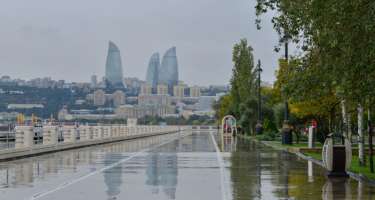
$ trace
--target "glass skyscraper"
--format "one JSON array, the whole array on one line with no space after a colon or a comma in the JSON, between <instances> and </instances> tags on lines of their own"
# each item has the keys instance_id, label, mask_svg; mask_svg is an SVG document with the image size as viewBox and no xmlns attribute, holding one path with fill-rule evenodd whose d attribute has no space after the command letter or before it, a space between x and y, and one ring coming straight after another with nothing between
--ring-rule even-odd
<instances>
[{"instance_id":1,"label":"glass skyscraper","mask_svg":"<svg viewBox=\"0 0 375 200\"><path fill-rule=\"evenodd\" d=\"M178 63L176 53L176 47L173 47L166 51L166 52L163 57L160 69L158 78L160 83L168 85L169 89L170 89L175 85L177 85L178 81Z\"/></svg>"},{"instance_id":2,"label":"glass skyscraper","mask_svg":"<svg viewBox=\"0 0 375 200\"><path fill-rule=\"evenodd\" d=\"M121 58L120 51L118 47L111 41L109 41L109 45L107 57L106 62L106 67L105 76L107 81L115 87L123 87L123 72Z\"/></svg>"},{"instance_id":3,"label":"glass skyscraper","mask_svg":"<svg viewBox=\"0 0 375 200\"><path fill-rule=\"evenodd\" d=\"M146 76L146 80L147 84L148 84L152 86L152 88L156 88L158 83L159 70L160 66L160 58L159 53L154 53L151 57L149 63Z\"/></svg>"}]
</instances>

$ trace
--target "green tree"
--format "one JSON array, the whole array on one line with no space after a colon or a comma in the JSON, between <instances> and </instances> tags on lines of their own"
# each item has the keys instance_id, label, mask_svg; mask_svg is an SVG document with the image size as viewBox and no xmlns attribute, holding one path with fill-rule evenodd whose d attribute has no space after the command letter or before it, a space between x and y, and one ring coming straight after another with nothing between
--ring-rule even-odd
<instances>
[{"instance_id":1,"label":"green tree","mask_svg":"<svg viewBox=\"0 0 375 200\"><path fill-rule=\"evenodd\" d=\"M290 39L302 46L301 61L300 65L314 70L307 69L298 75L309 75L310 72L312 76L307 76L302 79L306 84L299 86L300 90L290 91L293 93L303 90L307 90L311 84L307 84L309 77L320 81L319 86L323 86L317 91L327 91L338 100L341 101L343 131L347 137L351 138L351 132L352 126L351 117L349 111L358 109L358 134L360 163L364 164L363 147L364 145L362 129L363 107L367 106L370 109L373 105L373 101L369 99L373 96L374 90L375 65L373 61L375 56L375 38L372 36L375 31L375 24L372 22L375 17L375 2L370 0L351 1L331 0L317 0L313 1L307 0L259 0L256 8L258 16L270 10L278 10L277 14L272 20L275 28L280 36L280 43L285 42L285 39ZM257 20L258 25L261 21ZM332 105L336 105L335 101Z\"/></svg>"},{"instance_id":2,"label":"green tree","mask_svg":"<svg viewBox=\"0 0 375 200\"><path fill-rule=\"evenodd\" d=\"M247 132L251 132L255 122L256 118L255 110L256 106L255 99L255 80L253 51L252 47L248 45L247 40L242 38L239 43L234 45L232 59L234 65L232 77L230 82L231 84L231 89L230 93L232 101L231 110L236 117L239 121L240 126Z\"/></svg>"}]
</instances>

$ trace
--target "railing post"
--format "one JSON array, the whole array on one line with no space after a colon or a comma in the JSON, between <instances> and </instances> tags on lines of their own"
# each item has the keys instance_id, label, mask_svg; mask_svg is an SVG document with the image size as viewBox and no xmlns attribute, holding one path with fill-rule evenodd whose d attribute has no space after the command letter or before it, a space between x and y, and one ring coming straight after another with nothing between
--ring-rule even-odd
<instances>
[{"instance_id":1,"label":"railing post","mask_svg":"<svg viewBox=\"0 0 375 200\"><path fill-rule=\"evenodd\" d=\"M16 126L15 129L15 140L16 138L15 144L15 148L21 148L26 147L26 148L34 146L33 145L33 127L31 126Z\"/></svg>"},{"instance_id":2,"label":"railing post","mask_svg":"<svg viewBox=\"0 0 375 200\"><path fill-rule=\"evenodd\" d=\"M87 141L90 140L90 136L91 132L90 127L86 125L83 125L79 127L80 132L81 136L81 140L83 141Z\"/></svg>"},{"instance_id":3,"label":"railing post","mask_svg":"<svg viewBox=\"0 0 375 200\"><path fill-rule=\"evenodd\" d=\"M123 136L129 136L130 135L130 131L131 131L129 127L125 126L124 125L125 135Z\"/></svg>"},{"instance_id":4,"label":"railing post","mask_svg":"<svg viewBox=\"0 0 375 200\"><path fill-rule=\"evenodd\" d=\"M102 138L102 126L95 126L93 127L94 131L94 139L97 140Z\"/></svg>"},{"instance_id":5,"label":"railing post","mask_svg":"<svg viewBox=\"0 0 375 200\"><path fill-rule=\"evenodd\" d=\"M98 138L99 134L99 132L97 126L92 126L91 129L92 127L93 138L92 139L96 140Z\"/></svg>"},{"instance_id":6,"label":"railing post","mask_svg":"<svg viewBox=\"0 0 375 200\"><path fill-rule=\"evenodd\" d=\"M106 137L110 138L113 138L113 134L112 130L113 126L112 125L108 125L110 126L107 126L107 132L108 136Z\"/></svg>"},{"instance_id":7,"label":"railing post","mask_svg":"<svg viewBox=\"0 0 375 200\"><path fill-rule=\"evenodd\" d=\"M58 141L57 136L57 127L55 126L44 126L43 129L43 144L54 145L56 145Z\"/></svg>"},{"instance_id":8,"label":"railing post","mask_svg":"<svg viewBox=\"0 0 375 200\"><path fill-rule=\"evenodd\" d=\"M64 143L66 142L70 143L74 143L76 140L75 132L75 128L74 126L70 126L64 125L62 128L63 133Z\"/></svg>"},{"instance_id":9,"label":"railing post","mask_svg":"<svg viewBox=\"0 0 375 200\"><path fill-rule=\"evenodd\" d=\"M124 125L119 125L117 128L118 132L117 130L117 137L121 137L121 129L123 128L120 128Z\"/></svg>"},{"instance_id":10,"label":"railing post","mask_svg":"<svg viewBox=\"0 0 375 200\"><path fill-rule=\"evenodd\" d=\"M102 139L108 138L107 127L106 125L102 125L102 129L101 127L102 133Z\"/></svg>"},{"instance_id":11,"label":"railing post","mask_svg":"<svg viewBox=\"0 0 375 200\"><path fill-rule=\"evenodd\" d=\"M110 137L112 138L116 137L116 126L115 125L111 125L110 130Z\"/></svg>"},{"instance_id":12,"label":"railing post","mask_svg":"<svg viewBox=\"0 0 375 200\"><path fill-rule=\"evenodd\" d=\"M126 127L125 126L121 126L121 137L127 136L126 135Z\"/></svg>"},{"instance_id":13,"label":"railing post","mask_svg":"<svg viewBox=\"0 0 375 200\"><path fill-rule=\"evenodd\" d=\"M81 134L80 131L79 126L75 126L74 129L74 136L77 143L78 139L80 142L81 138Z\"/></svg>"},{"instance_id":14,"label":"railing post","mask_svg":"<svg viewBox=\"0 0 375 200\"><path fill-rule=\"evenodd\" d=\"M103 125L100 125L99 128L99 139L103 139L104 137L104 129Z\"/></svg>"},{"instance_id":15,"label":"railing post","mask_svg":"<svg viewBox=\"0 0 375 200\"><path fill-rule=\"evenodd\" d=\"M132 136L135 132L135 127L130 127L129 130L128 136Z\"/></svg>"}]
</instances>

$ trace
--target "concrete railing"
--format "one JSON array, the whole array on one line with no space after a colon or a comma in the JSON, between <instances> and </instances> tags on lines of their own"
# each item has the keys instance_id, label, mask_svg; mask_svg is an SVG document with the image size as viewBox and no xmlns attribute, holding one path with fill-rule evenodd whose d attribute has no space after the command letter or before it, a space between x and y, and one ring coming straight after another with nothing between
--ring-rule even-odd
<instances>
[{"instance_id":1,"label":"concrete railing","mask_svg":"<svg viewBox=\"0 0 375 200\"><path fill-rule=\"evenodd\" d=\"M15 148L12 149L0 150L0 160L6 160L35 155L45 153L58 151L75 148L120 141L125 140L172 133L175 133L181 131L191 130L191 127L187 126L136 126L114 125L98 125L94 126L84 125L79 126L71 125L57 126L47 125L40 128L39 126L39 134L36 134L36 129L32 126L15 126Z\"/></svg>"},{"instance_id":2,"label":"concrete railing","mask_svg":"<svg viewBox=\"0 0 375 200\"><path fill-rule=\"evenodd\" d=\"M206 126L202 125L200 126L192 126L192 129L195 130L199 131L202 130L217 130L217 126Z\"/></svg>"}]
</instances>

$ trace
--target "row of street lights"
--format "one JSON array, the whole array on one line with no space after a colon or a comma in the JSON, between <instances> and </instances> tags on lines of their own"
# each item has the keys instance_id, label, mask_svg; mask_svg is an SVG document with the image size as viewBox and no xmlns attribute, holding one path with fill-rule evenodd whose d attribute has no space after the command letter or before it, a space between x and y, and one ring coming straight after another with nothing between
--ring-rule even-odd
<instances>
[{"instance_id":1,"label":"row of street lights","mask_svg":"<svg viewBox=\"0 0 375 200\"><path fill-rule=\"evenodd\" d=\"M255 129L256 134L262 134L263 130L262 119L262 112L261 91L261 74L263 70L261 67L261 62L259 59L258 62L255 72L256 70L258 78L257 76L258 102L258 120ZM289 123L289 109L287 97L285 97L285 103L284 120L282 130L282 144L292 144L293 138L291 130ZM288 42L286 39L285 44L285 60L287 64L288 62L288 57L289 59L288 52Z\"/></svg>"}]
</instances>

